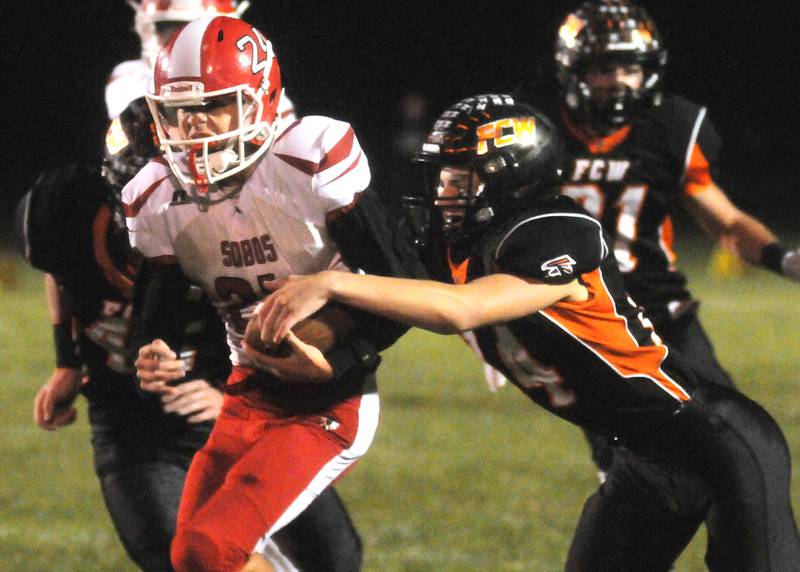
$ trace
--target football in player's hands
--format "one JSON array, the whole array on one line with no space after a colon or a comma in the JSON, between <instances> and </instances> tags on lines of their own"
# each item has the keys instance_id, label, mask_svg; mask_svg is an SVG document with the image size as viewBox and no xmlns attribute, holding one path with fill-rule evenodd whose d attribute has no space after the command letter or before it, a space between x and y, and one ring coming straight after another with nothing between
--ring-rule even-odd
<instances>
[{"instance_id":1,"label":"football in player's hands","mask_svg":"<svg viewBox=\"0 0 800 572\"><path fill-rule=\"evenodd\" d=\"M347 337L355 329L355 324L351 316L340 307L329 304L313 315L299 322L292 328L292 332L302 341L317 348L324 354L334 347L336 343ZM288 356L292 349L288 342L284 340L279 345L267 344L261 338L261 316L255 312L247 324L244 336L244 340L251 349L263 354L282 357Z\"/></svg>"}]
</instances>

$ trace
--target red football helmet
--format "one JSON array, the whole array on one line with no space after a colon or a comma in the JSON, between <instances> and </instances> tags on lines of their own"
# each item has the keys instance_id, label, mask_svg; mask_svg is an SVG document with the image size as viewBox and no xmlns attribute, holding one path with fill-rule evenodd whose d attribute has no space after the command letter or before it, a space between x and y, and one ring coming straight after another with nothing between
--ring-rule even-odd
<instances>
[{"instance_id":1,"label":"red football helmet","mask_svg":"<svg viewBox=\"0 0 800 572\"><path fill-rule=\"evenodd\" d=\"M141 39L143 57L149 61L151 66L155 64L156 57L170 36L177 28L186 23L202 17L222 15L233 17L240 17L250 4L246 1L241 3L233 0L129 0L130 5L135 11L135 29Z\"/></svg>"},{"instance_id":2,"label":"red football helmet","mask_svg":"<svg viewBox=\"0 0 800 572\"><path fill-rule=\"evenodd\" d=\"M254 163L270 147L275 135L274 125L282 90L279 66L270 41L259 31L243 21L227 17L212 17L193 21L173 35L158 57L154 73L154 93L146 96L154 117L159 138L173 172L184 183L203 191L210 185L241 171ZM208 113L222 106L229 106L236 103L230 131L187 139L178 125L180 113Z\"/></svg>"}]
</instances>

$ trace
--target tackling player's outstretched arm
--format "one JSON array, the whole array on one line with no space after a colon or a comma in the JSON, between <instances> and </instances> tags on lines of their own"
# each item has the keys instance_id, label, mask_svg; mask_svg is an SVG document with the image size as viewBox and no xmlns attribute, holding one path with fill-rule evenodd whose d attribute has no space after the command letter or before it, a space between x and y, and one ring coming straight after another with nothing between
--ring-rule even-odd
<instances>
[{"instance_id":1,"label":"tackling player's outstretched arm","mask_svg":"<svg viewBox=\"0 0 800 572\"><path fill-rule=\"evenodd\" d=\"M461 285L446 284L434 281L362 275L333 271L327 271L307 276L292 277L271 294L258 309L264 322L262 337L278 342L284 337L294 324L315 312L331 299L376 314L439 333L447 334L460 332L491 324L506 322L536 312L562 300L580 301L586 298L586 289L576 280L561 285L551 285L506 274L495 274Z\"/></svg>"}]
</instances>

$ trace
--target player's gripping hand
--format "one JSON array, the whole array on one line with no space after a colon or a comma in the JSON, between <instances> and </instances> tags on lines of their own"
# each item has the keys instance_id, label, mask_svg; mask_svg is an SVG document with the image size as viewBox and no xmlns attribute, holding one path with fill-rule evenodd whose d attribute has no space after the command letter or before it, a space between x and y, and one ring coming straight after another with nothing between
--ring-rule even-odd
<instances>
[{"instance_id":1,"label":"player's gripping hand","mask_svg":"<svg viewBox=\"0 0 800 572\"><path fill-rule=\"evenodd\" d=\"M277 378L289 382L322 383L329 381L333 378L333 368L319 349L312 345L302 341L290 330L284 339L290 350L288 355L270 355L259 352L243 342L245 353L259 368L268 372Z\"/></svg>"},{"instance_id":2,"label":"player's gripping hand","mask_svg":"<svg viewBox=\"0 0 800 572\"><path fill-rule=\"evenodd\" d=\"M260 315L262 322L261 340L270 341L276 345L285 339L292 327L302 320L310 316L323 307L329 299L331 294L327 280L331 271L318 273L304 276L292 275L287 280L265 281L264 284L267 289L274 290L254 311Z\"/></svg>"},{"instance_id":3,"label":"player's gripping hand","mask_svg":"<svg viewBox=\"0 0 800 572\"><path fill-rule=\"evenodd\" d=\"M140 383L140 388L144 391L162 394L175 392L177 388L170 383L184 377L186 370L186 364L184 360L178 359L176 354L163 340L157 339L152 342L140 348L135 363L137 377Z\"/></svg>"},{"instance_id":4,"label":"player's gripping hand","mask_svg":"<svg viewBox=\"0 0 800 572\"><path fill-rule=\"evenodd\" d=\"M195 424L216 419L222 409L223 396L222 392L210 385L205 379L195 379L173 387L174 391L169 393L162 393L161 398L163 412L176 414L186 418L188 423Z\"/></svg>"},{"instance_id":5,"label":"player's gripping hand","mask_svg":"<svg viewBox=\"0 0 800 572\"><path fill-rule=\"evenodd\" d=\"M68 425L74 422L77 416L77 411L73 405L80 388L82 373L79 368L56 368L48 381L38 391L34 401L34 419L37 425L46 430L52 431Z\"/></svg>"}]
</instances>

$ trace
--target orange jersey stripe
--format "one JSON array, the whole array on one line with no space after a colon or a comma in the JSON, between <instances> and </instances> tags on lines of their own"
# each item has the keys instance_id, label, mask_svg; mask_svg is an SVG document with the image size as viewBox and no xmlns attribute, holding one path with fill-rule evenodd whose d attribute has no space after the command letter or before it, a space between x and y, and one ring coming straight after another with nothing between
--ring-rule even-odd
<instances>
[{"instance_id":1,"label":"orange jersey stripe","mask_svg":"<svg viewBox=\"0 0 800 572\"><path fill-rule=\"evenodd\" d=\"M713 180L711 176L709 164L698 144L694 144L689 159L685 176L684 191L690 195L699 193L713 185Z\"/></svg>"},{"instance_id":2,"label":"orange jersey stripe","mask_svg":"<svg viewBox=\"0 0 800 572\"><path fill-rule=\"evenodd\" d=\"M133 279L116 268L109 253L106 238L109 226L113 216L108 205L102 205L98 211L95 217L92 228L93 236L93 247L95 258L104 275L108 282L114 286L127 299L133 299Z\"/></svg>"},{"instance_id":3,"label":"orange jersey stripe","mask_svg":"<svg viewBox=\"0 0 800 572\"><path fill-rule=\"evenodd\" d=\"M667 216L664 221L659 230L659 242L670 264L673 265L677 259L677 255L674 249L674 229L671 217Z\"/></svg>"},{"instance_id":4,"label":"orange jersey stripe","mask_svg":"<svg viewBox=\"0 0 800 572\"><path fill-rule=\"evenodd\" d=\"M661 366L668 353L668 348L660 343L650 346L639 346L627 328L627 320L616 311L615 305L604 283L600 269L582 275L583 284L590 290L590 299L585 302L560 302L539 312L600 358L623 378L644 377L650 380L675 399L681 401L687 401L690 397L688 392L662 370Z\"/></svg>"},{"instance_id":5,"label":"orange jersey stripe","mask_svg":"<svg viewBox=\"0 0 800 572\"><path fill-rule=\"evenodd\" d=\"M462 285L466 283L467 273L468 268L469 258L465 259L462 263L458 264L453 262L448 253L448 262L453 280L455 284Z\"/></svg>"}]
</instances>

